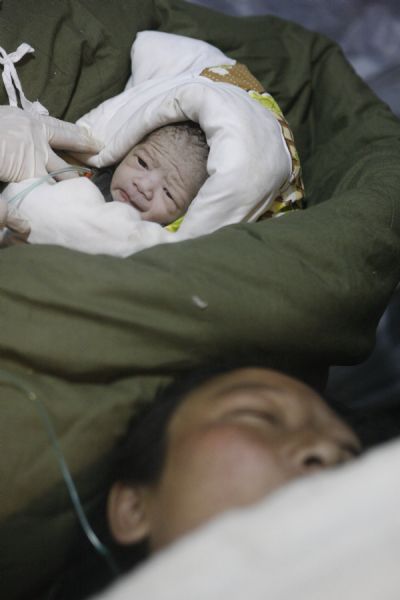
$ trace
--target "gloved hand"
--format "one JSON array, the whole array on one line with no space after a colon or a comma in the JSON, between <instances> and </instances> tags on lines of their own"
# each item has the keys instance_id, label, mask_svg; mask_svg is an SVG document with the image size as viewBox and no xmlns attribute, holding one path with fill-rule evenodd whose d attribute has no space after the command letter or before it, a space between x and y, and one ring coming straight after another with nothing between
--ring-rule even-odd
<instances>
[{"instance_id":1,"label":"gloved hand","mask_svg":"<svg viewBox=\"0 0 400 600\"><path fill-rule=\"evenodd\" d=\"M13 231L12 232L8 232L8 236L11 236L13 232L16 232L18 236L22 236L22 239L27 238L30 232L30 227L29 222L19 216L18 211L13 211L13 213L8 213L8 205L6 200L0 195L0 230L6 227ZM5 243L6 239L4 232L0 234L0 246L9 245Z\"/></svg>"},{"instance_id":2,"label":"gloved hand","mask_svg":"<svg viewBox=\"0 0 400 600\"><path fill-rule=\"evenodd\" d=\"M51 117L36 115L14 107L0 106L0 182L16 182L26 179L45 175L49 172L68 166L66 162L56 155L51 148L96 154L101 149L102 144L90 136L86 130L74 124L65 122Z\"/></svg>"},{"instance_id":3,"label":"gloved hand","mask_svg":"<svg viewBox=\"0 0 400 600\"><path fill-rule=\"evenodd\" d=\"M70 166L54 152L52 148L95 154L102 148L102 144L90 136L86 130L71 123L64 122L51 117L36 115L14 107L0 106L0 182L17 182L22 180L45 175L49 172ZM15 232L25 235L29 234L30 228L26 220L18 218L18 211L14 211L12 216L7 214L7 202L0 196L0 229L7 226ZM60 179L76 176L71 172L59 176Z\"/></svg>"}]
</instances>

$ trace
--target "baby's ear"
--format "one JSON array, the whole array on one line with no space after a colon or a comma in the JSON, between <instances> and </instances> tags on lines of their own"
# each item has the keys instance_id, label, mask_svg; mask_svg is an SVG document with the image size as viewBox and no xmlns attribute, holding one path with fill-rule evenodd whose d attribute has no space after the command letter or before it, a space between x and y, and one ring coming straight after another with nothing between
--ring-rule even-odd
<instances>
[{"instance_id":1,"label":"baby's ear","mask_svg":"<svg viewBox=\"0 0 400 600\"><path fill-rule=\"evenodd\" d=\"M149 535L150 525L147 513L147 489L142 486L129 485L121 482L116 482L112 487L109 494L107 502L107 515L109 527L113 537L118 544L127 545L137 543L143 540Z\"/></svg>"}]
</instances>

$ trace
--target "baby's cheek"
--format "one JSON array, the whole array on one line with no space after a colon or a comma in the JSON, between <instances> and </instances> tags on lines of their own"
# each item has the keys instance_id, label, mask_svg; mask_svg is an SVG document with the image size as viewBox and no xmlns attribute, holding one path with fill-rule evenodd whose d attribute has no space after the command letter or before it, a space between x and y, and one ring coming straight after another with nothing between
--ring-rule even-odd
<instances>
[{"instance_id":1,"label":"baby's cheek","mask_svg":"<svg viewBox=\"0 0 400 600\"><path fill-rule=\"evenodd\" d=\"M110 188L111 190L114 189L120 185L120 173L119 168L117 168L114 173L111 180L110 184Z\"/></svg>"}]
</instances>

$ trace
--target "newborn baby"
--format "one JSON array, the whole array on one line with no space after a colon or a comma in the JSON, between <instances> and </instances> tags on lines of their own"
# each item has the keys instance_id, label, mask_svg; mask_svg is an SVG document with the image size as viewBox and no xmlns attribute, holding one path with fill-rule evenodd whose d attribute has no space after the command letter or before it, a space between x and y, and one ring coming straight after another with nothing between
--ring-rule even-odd
<instances>
[{"instance_id":1,"label":"newborn baby","mask_svg":"<svg viewBox=\"0 0 400 600\"><path fill-rule=\"evenodd\" d=\"M81 185L72 194L70 187L74 180L69 180L30 186L28 182L23 184L22 195L19 200L20 188L14 189L13 184L8 187L8 198L18 213L31 227L31 232L23 236L9 230L2 230L0 237L0 246L6 246L25 241L32 243L55 243L80 250L96 253L107 253L119 256L126 256L132 253L133 246L136 250L160 243L163 229L170 235L177 231L190 204L207 178L207 160L209 150L205 136L198 124L191 121L184 121L163 126L146 135L138 144L133 147L119 164L96 170L93 178L81 180Z\"/></svg>"},{"instance_id":2,"label":"newborn baby","mask_svg":"<svg viewBox=\"0 0 400 600\"><path fill-rule=\"evenodd\" d=\"M189 121L163 126L146 136L140 143L133 147L116 168L99 170L92 179L108 201L112 200L126 203L139 211L142 221L150 221L163 225L174 223L183 216L207 177L207 166L208 148L204 133L196 123Z\"/></svg>"},{"instance_id":3,"label":"newborn baby","mask_svg":"<svg viewBox=\"0 0 400 600\"><path fill-rule=\"evenodd\" d=\"M124 257L159 244L174 243L212 233L223 227L237 223L249 223L271 218L303 207L304 190L302 185L300 163L290 128L276 102L247 68L204 42L160 32L140 32L132 48L132 75L124 91L102 103L77 121L105 145L98 154L79 156L86 164L98 169L93 181L83 177L57 182L51 178L42 178L9 185L2 195L8 203L8 217L23 220L31 230L25 240L33 244L54 244L85 252ZM200 130L193 122L200 123L208 143ZM6 230L3 243L10 234Z\"/></svg>"}]
</instances>

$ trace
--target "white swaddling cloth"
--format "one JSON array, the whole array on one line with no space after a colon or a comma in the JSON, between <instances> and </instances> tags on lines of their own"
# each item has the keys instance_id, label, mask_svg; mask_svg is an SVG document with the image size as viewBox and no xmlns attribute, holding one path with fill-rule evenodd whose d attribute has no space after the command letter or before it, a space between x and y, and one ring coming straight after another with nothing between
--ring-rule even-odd
<instances>
[{"instance_id":1,"label":"white swaddling cloth","mask_svg":"<svg viewBox=\"0 0 400 600\"><path fill-rule=\"evenodd\" d=\"M160 126L179 121L191 120L199 123L205 134L210 149L207 164L208 177L191 204L178 231L170 232L161 225L140 220L140 214L132 207L119 202L106 203L96 186L86 178L76 178L57 183L45 181L31 191L15 206L10 206L10 211L18 210L19 216L30 223L31 231L28 239L30 243L57 244L90 253L102 253L125 256L156 244L181 241L212 232L223 226L244 221L255 221L268 207L291 175L292 163L279 123L274 114L255 101L242 89L228 83L215 82L200 75L204 68L219 65L232 65L236 62L205 42L171 34L150 31L139 33L132 47L132 74L123 92L103 103L78 120L78 124L89 129L94 136L104 142L104 148L97 156L87 158L87 164L98 168L120 162L130 149L147 134ZM24 182L7 186L3 194L9 201L32 182Z\"/></svg>"}]
</instances>

